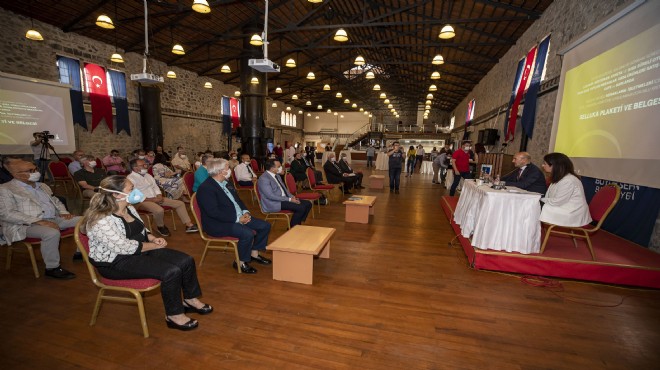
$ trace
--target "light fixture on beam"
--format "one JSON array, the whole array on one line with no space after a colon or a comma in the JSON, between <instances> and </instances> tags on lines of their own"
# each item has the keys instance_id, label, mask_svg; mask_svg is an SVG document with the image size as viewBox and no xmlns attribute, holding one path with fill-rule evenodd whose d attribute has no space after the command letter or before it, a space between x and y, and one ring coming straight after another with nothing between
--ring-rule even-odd
<instances>
[{"instance_id":1,"label":"light fixture on beam","mask_svg":"<svg viewBox=\"0 0 660 370\"><path fill-rule=\"evenodd\" d=\"M359 108L360 113L361 112L364 112L364 108Z\"/></svg>"},{"instance_id":2,"label":"light fixture on beam","mask_svg":"<svg viewBox=\"0 0 660 370\"><path fill-rule=\"evenodd\" d=\"M171 51L173 54L180 55L185 55L185 51L181 44L175 44L172 49Z\"/></svg>"},{"instance_id":3,"label":"light fixture on beam","mask_svg":"<svg viewBox=\"0 0 660 370\"><path fill-rule=\"evenodd\" d=\"M439 72L436 71L431 74L431 79L436 80L441 78L441 76Z\"/></svg>"},{"instance_id":4,"label":"light fixture on beam","mask_svg":"<svg viewBox=\"0 0 660 370\"><path fill-rule=\"evenodd\" d=\"M432 94L430 92L428 95L427 93L426 99L431 100L434 98Z\"/></svg>"},{"instance_id":5,"label":"light fixture on beam","mask_svg":"<svg viewBox=\"0 0 660 370\"><path fill-rule=\"evenodd\" d=\"M313 3L321 3L324 1L322 0L308 0L308 2Z\"/></svg>"},{"instance_id":6,"label":"light fixture on beam","mask_svg":"<svg viewBox=\"0 0 660 370\"><path fill-rule=\"evenodd\" d=\"M298 95L294 94L293 96L292 94L292 100L298 100Z\"/></svg>"},{"instance_id":7,"label":"light fixture on beam","mask_svg":"<svg viewBox=\"0 0 660 370\"><path fill-rule=\"evenodd\" d=\"M314 80L315 79L315 75L311 70L307 75L307 77L306 78L310 80Z\"/></svg>"},{"instance_id":8,"label":"light fixture on beam","mask_svg":"<svg viewBox=\"0 0 660 370\"><path fill-rule=\"evenodd\" d=\"M380 85L378 84L376 84L373 86L373 90L376 91L380 91L381 89Z\"/></svg>"},{"instance_id":9,"label":"light fixture on beam","mask_svg":"<svg viewBox=\"0 0 660 370\"><path fill-rule=\"evenodd\" d=\"M350 101L347 97L344 101L345 104L349 104L350 102Z\"/></svg>"},{"instance_id":10,"label":"light fixture on beam","mask_svg":"<svg viewBox=\"0 0 660 370\"><path fill-rule=\"evenodd\" d=\"M263 41L262 37L258 34L253 34L251 37L249 44L256 46L261 46L263 45Z\"/></svg>"},{"instance_id":11,"label":"light fixture on beam","mask_svg":"<svg viewBox=\"0 0 660 370\"><path fill-rule=\"evenodd\" d=\"M357 108L358 107L356 103L353 103L352 106L352 108Z\"/></svg>"},{"instance_id":12,"label":"light fixture on beam","mask_svg":"<svg viewBox=\"0 0 660 370\"><path fill-rule=\"evenodd\" d=\"M444 64L444 59L442 55L438 54L433 58L432 63L434 65L440 65Z\"/></svg>"},{"instance_id":13,"label":"light fixture on beam","mask_svg":"<svg viewBox=\"0 0 660 370\"><path fill-rule=\"evenodd\" d=\"M27 31L25 37L28 39L35 41L42 41L44 40L42 35L40 34L41 33L33 28Z\"/></svg>"},{"instance_id":14,"label":"light fixture on beam","mask_svg":"<svg viewBox=\"0 0 660 370\"><path fill-rule=\"evenodd\" d=\"M221 72L224 73L231 73L231 68L226 64L221 67Z\"/></svg>"},{"instance_id":15,"label":"light fixture on beam","mask_svg":"<svg viewBox=\"0 0 660 370\"><path fill-rule=\"evenodd\" d=\"M115 53L112 54L110 60L113 62L120 63L124 63L124 59L123 58L120 54L115 52Z\"/></svg>"},{"instance_id":16,"label":"light fixture on beam","mask_svg":"<svg viewBox=\"0 0 660 370\"><path fill-rule=\"evenodd\" d=\"M368 71L365 76L366 79L374 79L375 77L375 75L373 71Z\"/></svg>"},{"instance_id":17,"label":"light fixture on beam","mask_svg":"<svg viewBox=\"0 0 660 370\"><path fill-rule=\"evenodd\" d=\"M102 14L98 16L96 21L95 24L100 27L106 29L114 29L115 27L110 17L104 14Z\"/></svg>"},{"instance_id":18,"label":"light fixture on beam","mask_svg":"<svg viewBox=\"0 0 660 370\"><path fill-rule=\"evenodd\" d=\"M172 79L176 79L177 77L176 73L173 71L168 71L166 75L166 77Z\"/></svg>"},{"instance_id":19,"label":"light fixture on beam","mask_svg":"<svg viewBox=\"0 0 660 370\"><path fill-rule=\"evenodd\" d=\"M283 92L281 87L276 87L275 92L276 93L281 94Z\"/></svg>"},{"instance_id":20,"label":"light fixture on beam","mask_svg":"<svg viewBox=\"0 0 660 370\"><path fill-rule=\"evenodd\" d=\"M320 103L318 106L317 104L317 109L322 110L323 108L323 107Z\"/></svg>"},{"instance_id":21,"label":"light fixture on beam","mask_svg":"<svg viewBox=\"0 0 660 370\"><path fill-rule=\"evenodd\" d=\"M331 89L331 88L329 84L326 84L323 86L323 90L326 91L332 90Z\"/></svg>"},{"instance_id":22,"label":"light fixture on beam","mask_svg":"<svg viewBox=\"0 0 660 370\"><path fill-rule=\"evenodd\" d=\"M312 102L308 100L305 104L307 105L305 106L311 106L312 104Z\"/></svg>"},{"instance_id":23,"label":"light fixture on beam","mask_svg":"<svg viewBox=\"0 0 660 370\"><path fill-rule=\"evenodd\" d=\"M450 25L445 25L441 30L438 37L442 39L450 39L454 37L455 37L455 32L452 26Z\"/></svg>"},{"instance_id":24,"label":"light fixture on beam","mask_svg":"<svg viewBox=\"0 0 660 370\"><path fill-rule=\"evenodd\" d=\"M332 111L333 110L329 109L327 111L328 114L332 113Z\"/></svg>"},{"instance_id":25,"label":"light fixture on beam","mask_svg":"<svg viewBox=\"0 0 660 370\"><path fill-rule=\"evenodd\" d=\"M358 56L357 56L354 62L355 65L361 66L365 64L365 58L360 55Z\"/></svg>"},{"instance_id":26,"label":"light fixture on beam","mask_svg":"<svg viewBox=\"0 0 660 370\"><path fill-rule=\"evenodd\" d=\"M385 104L390 104L390 100L386 98L383 102Z\"/></svg>"},{"instance_id":27,"label":"light fixture on beam","mask_svg":"<svg viewBox=\"0 0 660 370\"><path fill-rule=\"evenodd\" d=\"M334 116L338 116L338 112L334 112Z\"/></svg>"},{"instance_id":28,"label":"light fixture on beam","mask_svg":"<svg viewBox=\"0 0 660 370\"><path fill-rule=\"evenodd\" d=\"M293 109L289 106L287 106L286 109L287 111L291 111Z\"/></svg>"},{"instance_id":29,"label":"light fixture on beam","mask_svg":"<svg viewBox=\"0 0 660 370\"><path fill-rule=\"evenodd\" d=\"M343 96L341 92L337 92L336 94L336 98L342 98Z\"/></svg>"},{"instance_id":30,"label":"light fixture on beam","mask_svg":"<svg viewBox=\"0 0 660 370\"><path fill-rule=\"evenodd\" d=\"M258 78L256 77L252 77L250 83L253 85L258 85L260 83Z\"/></svg>"},{"instance_id":31,"label":"light fixture on beam","mask_svg":"<svg viewBox=\"0 0 660 370\"><path fill-rule=\"evenodd\" d=\"M311 113L307 113L307 117L311 117Z\"/></svg>"},{"instance_id":32,"label":"light fixture on beam","mask_svg":"<svg viewBox=\"0 0 660 370\"><path fill-rule=\"evenodd\" d=\"M391 108L389 109L393 108L393 104L389 104L388 103L387 108Z\"/></svg>"},{"instance_id":33,"label":"light fixture on beam","mask_svg":"<svg viewBox=\"0 0 660 370\"><path fill-rule=\"evenodd\" d=\"M316 117L315 115L315 119L319 120L317 119L321 118L317 115Z\"/></svg>"},{"instance_id":34,"label":"light fixture on beam","mask_svg":"<svg viewBox=\"0 0 660 370\"><path fill-rule=\"evenodd\" d=\"M382 99L386 99L387 97L385 93L383 93L385 92L381 93L379 97Z\"/></svg>"},{"instance_id":35,"label":"light fixture on beam","mask_svg":"<svg viewBox=\"0 0 660 370\"><path fill-rule=\"evenodd\" d=\"M433 84L429 87L429 91L437 91L437 86Z\"/></svg>"},{"instance_id":36,"label":"light fixture on beam","mask_svg":"<svg viewBox=\"0 0 660 370\"><path fill-rule=\"evenodd\" d=\"M334 40L340 42L344 42L348 41L348 37L347 32L343 29L341 28L337 30L334 37Z\"/></svg>"},{"instance_id":37,"label":"light fixture on beam","mask_svg":"<svg viewBox=\"0 0 660 370\"><path fill-rule=\"evenodd\" d=\"M304 113L301 109L300 111L299 109L298 114L302 115Z\"/></svg>"},{"instance_id":38,"label":"light fixture on beam","mask_svg":"<svg viewBox=\"0 0 660 370\"><path fill-rule=\"evenodd\" d=\"M197 12L200 13L207 13L211 12L211 8L206 0L194 0L193 2L192 9Z\"/></svg>"},{"instance_id":39,"label":"light fixture on beam","mask_svg":"<svg viewBox=\"0 0 660 370\"><path fill-rule=\"evenodd\" d=\"M277 103L275 102L273 102L271 106L274 108L276 108L277 107Z\"/></svg>"},{"instance_id":40,"label":"light fixture on beam","mask_svg":"<svg viewBox=\"0 0 660 370\"><path fill-rule=\"evenodd\" d=\"M212 85L211 82L207 82L204 84L204 88L211 89L212 89Z\"/></svg>"},{"instance_id":41,"label":"light fixture on beam","mask_svg":"<svg viewBox=\"0 0 660 370\"><path fill-rule=\"evenodd\" d=\"M234 92L234 96L239 97L241 96L241 92L238 90Z\"/></svg>"},{"instance_id":42,"label":"light fixture on beam","mask_svg":"<svg viewBox=\"0 0 660 370\"><path fill-rule=\"evenodd\" d=\"M432 103L432 101L430 100L426 100L425 104L427 105L431 105Z\"/></svg>"}]
</instances>

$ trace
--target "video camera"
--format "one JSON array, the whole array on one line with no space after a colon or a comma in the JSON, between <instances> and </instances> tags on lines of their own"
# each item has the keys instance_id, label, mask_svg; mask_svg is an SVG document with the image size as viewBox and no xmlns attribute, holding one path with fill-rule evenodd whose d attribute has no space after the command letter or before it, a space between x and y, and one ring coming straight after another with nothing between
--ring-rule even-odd
<instances>
[{"instance_id":1,"label":"video camera","mask_svg":"<svg viewBox=\"0 0 660 370\"><path fill-rule=\"evenodd\" d=\"M32 134L42 139L43 140L54 139L55 137L56 136L49 133L51 132L47 131L42 131L44 132L35 132Z\"/></svg>"}]
</instances>

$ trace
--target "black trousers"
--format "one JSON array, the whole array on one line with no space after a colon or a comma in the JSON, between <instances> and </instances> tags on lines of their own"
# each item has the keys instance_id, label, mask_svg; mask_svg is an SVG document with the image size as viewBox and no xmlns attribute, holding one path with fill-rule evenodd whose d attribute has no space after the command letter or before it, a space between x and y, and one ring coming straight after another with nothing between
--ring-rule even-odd
<instances>
[{"instance_id":1,"label":"black trousers","mask_svg":"<svg viewBox=\"0 0 660 370\"><path fill-rule=\"evenodd\" d=\"M281 210L288 210L293 212L293 215L291 219L291 227L295 226L300 224L306 220L309 213L312 208L312 203L307 201L303 201L299 204L287 201L283 201L281 204Z\"/></svg>"},{"instance_id":2,"label":"black trousers","mask_svg":"<svg viewBox=\"0 0 660 370\"><path fill-rule=\"evenodd\" d=\"M347 177L343 177L342 180L344 192L348 192L351 188L353 188L357 180L357 176L345 176Z\"/></svg>"},{"instance_id":3,"label":"black trousers","mask_svg":"<svg viewBox=\"0 0 660 370\"><path fill-rule=\"evenodd\" d=\"M354 178L355 176L356 180L354 184L354 187L357 188L361 186L362 186L363 174L361 173L357 173L356 171Z\"/></svg>"},{"instance_id":4,"label":"black trousers","mask_svg":"<svg viewBox=\"0 0 660 370\"><path fill-rule=\"evenodd\" d=\"M109 266L96 267L100 274L106 278L115 280L153 278L161 281L161 292L166 314L170 316L184 313L181 295L183 290L183 299L191 299L201 296L201 289L197 278L194 258L177 250L166 248L162 248L145 252L139 255L119 255Z\"/></svg>"},{"instance_id":5,"label":"black trousers","mask_svg":"<svg viewBox=\"0 0 660 370\"><path fill-rule=\"evenodd\" d=\"M402 168L398 167L400 168L390 168L389 170L390 186L390 190L399 190L400 181L400 177L402 170Z\"/></svg>"},{"instance_id":6,"label":"black trousers","mask_svg":"<svg viewBox=\"0 0 660 370\"><path fill-rule=\"evenodd\" d=\"M238 184L242 186L252 186L255 184L251 181L238 181Z\"/></svg>"}]
</instances>

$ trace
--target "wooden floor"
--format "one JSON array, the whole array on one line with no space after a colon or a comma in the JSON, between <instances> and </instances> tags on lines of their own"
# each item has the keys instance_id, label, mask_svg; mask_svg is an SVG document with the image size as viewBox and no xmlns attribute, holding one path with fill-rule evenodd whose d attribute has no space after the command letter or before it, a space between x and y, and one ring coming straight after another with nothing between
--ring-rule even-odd
<instances>
[{"instance_id":1,"label":"wooden floor","mask_svg":"<svg viewBox=\"0 0 660 370\"><path fill-rule=\"evenodd\" d=\"M376 214L368 225L344 223L344 207L335 199L307 224L335 227L330 260L315 260L313 286L273 281L270 267L255 265L259 272L254 275L237 274L231 267L232 254L212 251L198 272L204 294L203 299L217 309L212 315L199 317L200 328L188 333L168 329L164 322L164 312L159 293L146 296L146 309L151 338L143 339L135 306L106 302L94 327L88 326L96 293L83 263L72 263L73 239L67 239L62 245L63 266L79 275L74 281L58 281L33 277L26 253L15 255L11 271L0 271L0 362L3 369L121 368L240 369L657 369L660 363L660 291L638 290L576 282L563 282L565 291L557 294L580 303L564 300L545 289L522 284L518 276L470 270L460 247L448 248L448 241L454 236L438 203L446 189L432 184L430 175L416 175L411 179L402 177L401 194L365 189L362 194L377 195ZM181 227L168 238L170 246L184 251L199 259L204 245L197 234L186 235ZM273 228L270 241L285 232L281 222ZM0 264L4 266L6 255L1 249Z\"/></svg>"}]
</instances>

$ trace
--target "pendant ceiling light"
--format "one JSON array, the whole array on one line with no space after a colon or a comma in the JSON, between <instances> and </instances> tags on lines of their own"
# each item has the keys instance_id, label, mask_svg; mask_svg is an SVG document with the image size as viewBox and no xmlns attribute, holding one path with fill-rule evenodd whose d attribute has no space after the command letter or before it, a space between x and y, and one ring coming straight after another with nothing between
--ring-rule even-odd
<instances>
[{"instance_id":1,"label":"pendant ceiling light","mask_svg":"<svg viewBox=\"0 0 660 370\"><path fill-rule=\"evenodd\" d=\"M95 24L100 27L106 29L114 29L115 27L111 18L104 14L102 14L98 16L96 21Z\"/></svg>"},{"instance_id":2,"label":"pendant ceiling light","mask_svg":"<svg viewBox=\"0 0 660 370\"><path fill-rule=\"evenodd\" d=\"M239 97L241 96L241 92L237 90L237 91L234 92L234 96Z\"/></svg>"},{"instance_id":3,"label":"pendant ceiling light","mask_svg":"<svg viewBox=\"0 0 660 370\"><path fill-rule=\"evenodd\" d=\"M365 76L366 79L374 79L375 77L375 75L373 71L368 71Z\"/></svg>"},{"instance_id":4,"label":"pendant ceiling light","mask_svg":"<svg viewBox=\"0 0 660 370\"><path fill-rule=\"evenodd\" d=\"M331 108L330 110L329 108L327 111L328 114L331 114L332 112Z\"/></svg>"},{"instance_id":5,"label":"pendant ceiling light","mask_svg":"<svg viewBox=\"0 0 660 370\"><path fill-rule=\"evenodd\" d=\"M172 49L171 51L173 54L180 55L185 55L185 51L181 44L175 44Z\"/></svg>"},{"instance_id":6,"label":"pendant ceiling light","mask_svg":"<svg viewBox=\"0 0 660 370\"><path fill-rule=\"evenodd\" d=\"M25 37L28 39L35 41L42 41L44 40L42 35L36 30L34 28L27 30Z\"/></svg>"},{"instance_id":7,"label":"pendant ceiling light","mask_svg":"<svg viewBox=\"0 0 660 370\"><path fill-rule=\"evenodd\" d=\"M320 103L318 106L317 104L317 109L319 109L319 110L323 109L322 105Z\"/></svg>"},{"instance_id":8,"label":"pendant ceiling light","mask_svg":"<svg viewBox=\"0 0 660 370\"><path fill-rule=\"evenodd\" d=\"M298 100L298 95L294 94L293 96L292 94L292 100Z\"/></svg>"},{"instance_id":9,"label":"pendant ceiling light","mask_svg":"<svg viewBox=\"0 0 660 370\"><path fill-rule=\"evenodd\" d=\"M257 34L253 34L251 37L249 44L256 46L261 46L263 45L263 41L261 36Z\"/></svg>"},{"instance_id":10,"label":"pendant ceiling light","mask_svg":"<svg viewBox=\"0 0 660 370\"><path fill-rule=\"evenodd\" d=\"M393 113L397 112L396 111L393 107L390 111Z\"/></svg>"},{"instance_id":11,"label":"pendant ceiling light","mask_svg":"<svg viewBox=\"0 0 660 370\"><path fill-rule=\"evenodd\" d=\"M386 98L383 102L385 104L390 104L390 100Z\"/></svg>"},{"instance_id":12,"label":"pendant ceiling light","mask_svg":"<svg viewBox=\"0 0 660 370\"><path fill-rule=\"evenodd\" d=\"M319 117L318 115L314 117L316 118L314 119L317 119L318 121Z\"/></svg>"},{"instance_id":13,"label":"pendant ceiling light","mask_svg":"<svg viewBox=\"0 0 660 370\"><path fill-rule=\"evenodd\" d=\"M347 97L344 101L345 104L349 104L350 102L350 101Z\"/></svg>"},{"instance_id":14,"label":"pendant ceiling light","mask_svg":"<svg viewBox=\"0 0 660 370\"><path fill-rule=\"evenodd\" d=\"M209 82L207 82L204 84L204 88L211 89L212 89L212 84Z\"/></svg>"},{"instance_id":15,"label":"pendant ceiling light","mask_svg":"<svg viewBox=\"0 0 660 370\"><path fill-rule=\"evenodd\" d=\"M425 104L428 105L432 104L431 100L426 100Z\"/></svg>"},{"instance_id":16,"label":"pendant ceiling light","mask_svg":"<svg viewBox=\"0 0 660 370\"><path fill-rule=\"evenodd\" d=\"M357 108L358 107L356 103L353 103L352 106L352 108Z\"/></svg>"},{"instance_id":17,"label":"pendant ceiling light","mask_svg":"<svg viewBox=\"0 0 660 370\"><path fill-rule=\"evenodd\" d=\"M286 62L285 65L286 67L290 67L291 68L296 67L296 62L293 58L289 58Z\"/></svg>"},{"instance_id":18,"label":"pendant ceiling light","mask_svg":"<svg viewBox=\"0 0 660 370\"><path fill-rule=\"evenodd\" d=\"M277 103L275 102L273 102L271 106L274 108L276 108L277 107Z\"/></svg>"},{"instance_id":19,"label":"pendant ceiling light","mask_svg":"<svg viewBox=\"0 0 660 370\"><path fill-rule=\"evenodd\" d=\"M307 113L307 117L311 117L311 113Z\"/></svg>"},{"instance_id":20,"label":"pendant ceiling light","mask_svg":"<svg viewBox=\"0 0 660 370\"><path fill-rule=\"evenodd\" d=\"M436 80L441 78L441 77L440 73L436 71L431 74L431 79Z\"/></svg>"},{"instance_id":21,"label":"pendant ceiling light","mask_svg":"<svg viewBox=\"0 0 660 370\"><path fill-rule=\"evenodd\" d=\"M308 2L313 3L321 3L324 1L322 0L308 0Z\"/></svg>"},{"instance_id":22,"label":"pendant ceiling light","mask_svg":"<svg viewBox=\"0 0 660 370\"><path fill-rule=\"evenodd\" d=\"M331 88L329 84L326 84L323 86L323 90L326 91L332 90L331 89Z\"/></svg>"},{"instance_id":23,"label":"pendant ceiling light","mask_svg":"<svg viewBox=\"0 0 660 370\"><path fill-rule=\"evenodd\" d=\"M365 115L369 115L369 112L365 111L364 112L363 114Z\"/></svg>"},{"instance_id":24,"label":"pendant ceiling light","mask_svg":"<svg viewBox=\"0 0 660 370\"><path fill-rule=\"evenodd\" d=\"M307 106L311 106L312 104L312 102L308 100L306 103Z\"/></svg>"},{"instance_id":25,"label":"pendant ceiling light","mask_svg":"<svg viewBox=\"0 0 660 370\"><path fill-rule=\"evenodd\" d=\"M433 58L432 63L434 65L439 65L444 64L444 57L443 59L442 55L438 54Z\"/></svg>"},{"instance_id":26,"label":"pendant ceiling light","mask_svg":"<svg viewBox=\"0 0 660 370\"><path fill-rule=\"evenodd\" d=\"M437 86L434 84L433 84L429 87L429 91L437 91Z\"/></svg>"},{"instance_id":27,"label":"pendant ceiling light","mask_svg":"<svg viewBox=\"0 0 660 370\"><path fill-rule=\"evenodd\" d=\"M341 92L337 92L336 94L336 98L342 98L343 96Z\"/></svg>"},{"instance_id":28,"label":"pendant ceiling light","mask_svg":"<svg viewBox=\"0 0 660 370\"><path fill-rule=\"evenodd\" d=\"M361 56L357 56L354 62L355 65L361 66L365 64L365 59Z\"/></svg>"},{"instance_id":29,"label":"pendant ceiling light","mask_svg":"<svg viewBox=\"0 0 660 370\"><path fill-rule=\"evenodd\" d=\"M287 106L286 109L287 111L291 111L293 109L289 106Z\"/></svg>"},{"instance_id":30,"label":"pendant ceiling light","mask_svg":"<svg viewBox=\"0 0 660 370\"><path fill-rule=\"evenodd\" d=\"M231 73L231 68L227 65L226 64L221 67L221 72L224 73Z\"/></svg>"},{"instance_id":31,"label":"pendant ceiling light","mask_svg":"<svg viewBox=\"0 0 660 370\"><path fill-rule=\"evenodd\" d=\"M386 99L386 95L384 92L380 94L380 98L382 99Z\"/></svg>"},{"instance_id":32,"label":"pendant ceiling light","mask_svg":"<svg viewBox=\"0 0 660 370\"><path fill-rule=\"evenodd\" d=\"M340 29L336 31L334 38L334 40L340 42L344 42L348 41L348 37L347 32L343 29L340 28Z\"/></svg>"},{"instance_id":33,"label":"pendant ceiling light","mask_svg":"<svg viewBox=\"0 0 660 370\"><path fill-rule=\"evenodd\" d=\"M388 104L387 107L388 108L390 109L394 107L393 106L392 104Z\"/></svg>"},{"instance_id":34,"label":"pendant ceiling light","mask_svg":"<svg viewBox=\"0 0 660 370\"><path fill-rule=\"evenodd\" d=\"M298 114L302 115L304 113L301 109L300 111L299 109Z\"/></svg>"},{"instance_id":35,"label":"pendant ceiling light","mask_svg":"<svg viewBox=\"0 0 660 370\"><path fill-rule=\"evenodd\" d=\"M373 90L376 91L380 91L381 89L380 85L378 84L376 84L373 86Z\"/></svg>"},{"instance_id":36,"label":"pendant ceiling light","mask_svg":"<svg viewBox=\"0 0 660 370\"><path fill-rule=\"evenodd\" d=\"M359 110L360 112L364 112L364 108L360 108Z\"/></svg>"},{"instance_id":37,"label":"pendant ceiling light","mask_svg":"<svg viewBox=\"0 0 660 370\"><path fill-rule=\"evenodd\" d=\"M427 93L426 99L431 100L433 99L433 96L430 92L428 95Z\"/></svg>"},{"instance_id":38,"label":"pendant ceiling light","mask_svg":"<svg viewBox=\"0 0 660 370\"><path fill-rule=\"evenodd\" d=\"M438 37L442 39L450 39L454 37L455 37L455 32L452 26L450 25L445 25L441 30L439 35Z\"/></svg>"},{"instance_id":39,"label":"pendant ceiling light","mask_svg":"<svg viewBox=\"0 0 660 370\"><path fill-rule=\"evenodd\" d=\"M192 9L197 12L200 13L207 13L211 12L211 8L206 0L194 0L193 2Z\"/></svg>"},{"instance_id":40,"label":"pendant ceiling light","mask_svg":"<svg viewBox=\"0 0 660 370\"><path fill-rule=\"evenodd\" d=\"M258 85L260 83L258 78L256 77L252 77L250 83L254 85Z\"/></svg>"},{"instance_id":41,"label":"pendant ceiling light","mask_svg":"<svg viewBox=\"0 0 660 370\"><path fill-rule=\"evenodd\" d=\"M311 70L307 75L307 77L306 78L310 80L314 80L315 79L315 75Z\"/></svg>"},{"instance_id":42,"label":"pendant ceiling light","mask_svg":"<svg viewBox=\"0 0 660 370\"><path fill-rule=\"evenodd\" d=\"M338 112L334 112L334 116L338 116Z\"/></svg>"},{"instance_id":43,"label":"pendant ceiling light","mask_svg":"<svg viewBox=\"0 0 660 370\"><path fill-rule=\"evenodd\" d=\"M431 106L429 105L425 105L425 110L430 110Z\"/></svg>"},{"instance_id":44,"label":"pendant ceiling light","mask_svg":"<svg viewBox=\"0 0 660 370\"><path fill-rule=\"evenodd\" d=\"M281 94L283 91L281 87L276 87L275 92L276 93Z\"/></svg>"},{"instance_id":45,"label":"pendant ceiling light","mask_svg":"<svg viewBox=\"0 0 660 370\"><path fill-rule=\"evenodd\" d=\"M166 75L167 78L176 79L177 76L175 72L173 71L168 71Z\"/></svg>"},{"instance_id":46,"label":"pendant ceiling light","mask_svg":"<svg viewBox=\"0 0 660 370\"><path fill-rule=\"evenodd\" d=\"M113 53L111 56L110 60L113 62L120 63L124 63L123 57L118 53Z\"/></svg>"}]
</instances>

